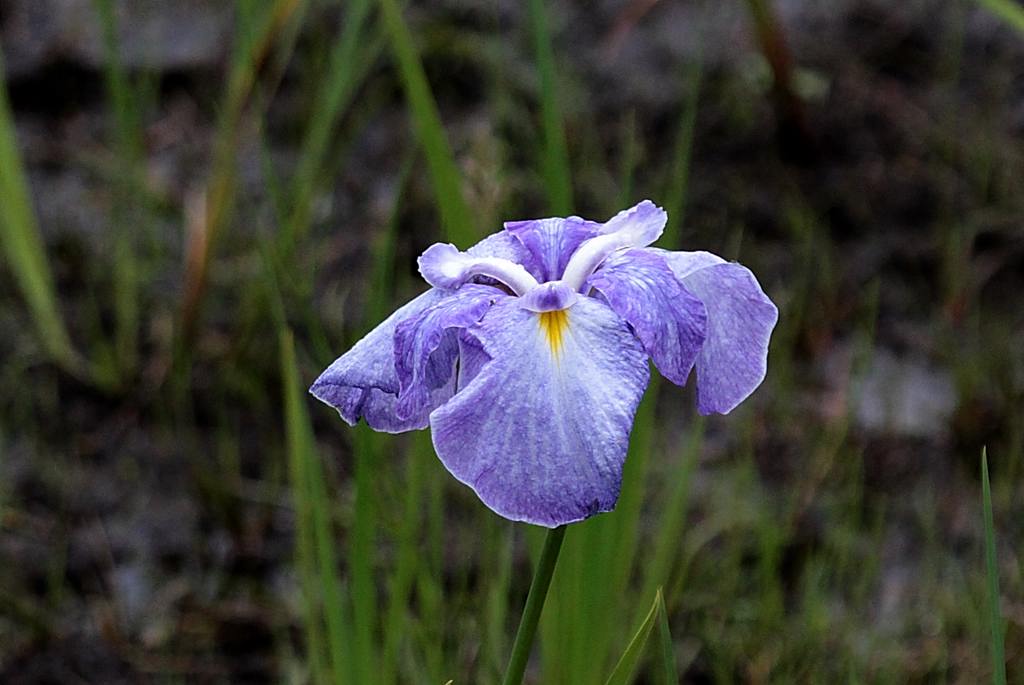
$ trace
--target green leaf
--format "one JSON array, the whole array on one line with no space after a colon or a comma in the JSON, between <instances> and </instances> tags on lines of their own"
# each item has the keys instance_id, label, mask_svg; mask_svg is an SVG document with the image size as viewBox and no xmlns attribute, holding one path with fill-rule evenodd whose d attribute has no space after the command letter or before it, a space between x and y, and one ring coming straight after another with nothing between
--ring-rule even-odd
<instances>
[{"instance_id":1,"label":"green leaf","mask_svg":"<svg viewBox=\"0 0 1024 685\"><path fill-rule=\"evenodd\" d=\"M656 681L660 681L665 685L675 685L678 681L678 668L676 663L674 646L668 621L668 613L660 587L657 595L660 600L658 612L658 634L655 646L656 651L655 670Z\"/></svg>"},{"instance_id":2,"label":"green leaf","mask_svg":"<svg viewBox=\"0 0 1024 685\"><path fill-rule=\"evenodd\" d=\"M382 46L380 41L371 41L365 26L370 7L370 0L355 0L346 4L341 33L330 53L328 70L319 87L304 138L292 185L293 206L280 238L283 249L288 250L307 232L314 193L325 181L324 165L330 148L330 140L348 106L352 102L357 88L369 72Z\"/></svg>"},{"instance_id":3,"label":"green leaf","mask_svg":"<svg viewBox=\"0 0 1024 685\"><path fill-rule=\"evenodd\" d=\"M53 360L67 370L77 374L83 371L81 360L74 351L60 314L53 279L31 202L29 190L17 145L13 118L6 90L3 59L0 53L0 209L0 246L6 254L7 261L31 313L41 343Z\"/></svg>"},{"instance_id":4,"label":"green leaf","mask_svg":"<svg viewBox=\"0 0 1024 685\"><path fill-rule=\"evenodd\" d=\"M307 648L316 682L333 682L339 685L352 682L347 673L350 664L349 649L352 633L344 603L331 520L330 505L323 471L316 451L310 419L305 405L306 397L297 367L293 340L290 330L281 329L280 344L287 442L293 499L297 515L297 559L302 580L306 614Z\"/></svg>"},{"instance_id":5,"label":"green leaf","mask_svg":"<svg viewBox=\"0 0 1024 685\"><path fill-rule=\"evenodd\" d=\"M671 675L670 683L676 681L673 651L667 624L667 613L660 587L656 593L654 601L648 613L626 648L605 685L628 685L632 680L635 671L643 655L648 638L655 625L664 622L664 626L659 625L658 645L660 658L658 672L664 676Z\"/></svg>"},{"instance_id":6,"label":"green leaf","mask_svg":"<svg viewBox=\"0 0 1024 685\"><path fill-rule=\"evenodd\" d=\"M991 635L991 655L993 668L992 681L994 685L1006 685L1004 637L1004 627L1000 609L1000 594L994 530L994 523L987 457L987 449L983 447L981 460L984 521L984 537L989 600L988 604Z\"/></svg>"},{"instance_id":7,"label":"green leaf","mask_svg":"<svg viewBox=\"0 0 1024 685\"><path fill-rule=\"evenodd\" d=\"M1001 19L1012 28L1024 35L1024 7L1022 7L1011 0L977 0L979 4L986 8Z\"/></svg>"},{"instance_id":8,"label":"green leaf","mask_svg":"<svg viewBox=\"0 0 1024 685\"><path fill-rule=\"evenodd\" d=\"M660 244L667 249L679 249L682 229L685 214L695 129L703 67L700 55L687 71L686 80L688 94L680 119L666 186L664 204L668 216L668 220Z\"/></svg>"},{"instance_id":9,"label":"green leaf","mask_svg":"<svg viewBox=\"0 0 1024 685\"><path fill-rule=\"evenodd\" d=\"M570 164L561 108L558 95L559 91L550 34L543 0L529 0L529 13L537 67L541 80L541 108L544 145L542 167L550 210L556 215L567 216L573 212L573 203Z\"/></svg>"},{"instance_id":10,"label":"green leaf","mask_svg":"<svg viewBox=\"0 0 1024 685\"><path fill-rule=\"evenodd\" d=\"M391 44L413 119L415 131L424 151L437 205L439 209L447 238L464 249L477 240L476 235L461 188L461 177L445 135L437 108L411 34L403 18L396 0L379 0L385 28L391 39Z\"/></svg>"}]
</instances>

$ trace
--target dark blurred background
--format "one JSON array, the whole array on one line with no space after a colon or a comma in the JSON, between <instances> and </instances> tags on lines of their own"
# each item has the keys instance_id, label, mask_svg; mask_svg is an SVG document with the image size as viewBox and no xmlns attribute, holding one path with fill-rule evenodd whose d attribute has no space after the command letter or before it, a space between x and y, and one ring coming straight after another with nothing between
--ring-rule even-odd
<instances>
[{"instance_id":1,"label":"dark blurred background","mask_svg":"<svg viewBox=\"0 0 1024 685\"><path fill-rule=\"evenodd\" d=\"M685 682L980 682L990 676L979 458L986 445L993 485L1002 608L1011 681L1024 679L1024 351L1024 29L1000 3L848 0L610 0L544 4L571 178L571 212L599 221L647 196L670 209L675 249L707 249L750 266L781 309L765 384L742 410L704 423L688 501L685 583L670 612ZM323 1L0 0L3 71L15 146L0 169L0 228L6 232L0 295L0 683L301 682L308 678L294 555L295 518L288 483L278 330L293 330L304 384L389 307L419 291L414 258L430 243L460 235L442 222L442 204L394 53L395 39L372 2L353 42L351 4ZM503 220L560 214L545 165L544 84L526 2L446 0L402 7L439 112L476 238L499 229ZM456 683L492 681L486 654L462 646L478 615L476 553L470 548L487 513L458 485L441 478L444 559L437 566L447 617L436 646ZM352 510L352 434L330 411L309 403L343 542ZM671 480L695 419L690 391L661 387L651 478ZM518 541L506 631L511 632L528 576L529 557ZM377 569L388 578L393 522L384 513ZM652 493L640 519L642 538L656 537L659 496ZM403 491L383 477L375 496L386 511ZM58 318L47 318L46 287L27 272L50 274ZM22 235L39 235L47 262L38 268ZM31 205L18 207L16 162L24 172ZM383 442L380 458L399 460L407 442ZM415 682L420 662L413 649L400 681ZM778 599L771 623L760 612L768 595Z\"/></svg>"}]
</instances>

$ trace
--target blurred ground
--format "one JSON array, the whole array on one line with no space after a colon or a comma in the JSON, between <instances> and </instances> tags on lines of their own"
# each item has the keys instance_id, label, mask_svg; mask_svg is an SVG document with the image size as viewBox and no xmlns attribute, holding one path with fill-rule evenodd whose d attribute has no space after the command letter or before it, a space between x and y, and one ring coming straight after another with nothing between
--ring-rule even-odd
<instances>
[{"instance_id":1,"label":"blurred ground","mask_svg":"<svg viewBox=\"0 0 1024 685\"><path fill-rule=\"evenodd\" d=\"M550 12L563 87L578 214L600 220L612 212L630 129L636 131L636 186L660 202L681 112L694 91L694 63L703 63L683 234L686 246L738 257L754 269L783 312L769 379L753 400L762 419L750 435L731 435L728 420L712 422L694 494L695 522L709 520L718 497L736 445L750 442L769 516L775 500L805 493L785 555L783 585L806 582L805 557L827 542L833 478L846 478L842 458L857 453L864 498L852 536L882 533L852 546L880 571L853 623L879 631L862 646L895 638L880 657L899 663L901 682L977 682L987 665L952 590L941 612L920 594L922 585L940 589L979 559L977 459L987 443L997 489L1008 657L1024 660L1024 565L1020 553L1024 471L1024 222L1024 40L972 3L780 0L776 6L794 61L795 111L778 96L743 2L553 2ZM0 682L280 682L297 654L291 515L279 456L268 458L266 445L280 443L276 345L242 309L240 294L259 274L257 247L275 224L266 169L286 178L294 167L314 81L338 22L336 9L313 6L260 127L249 117L238 147L239 186L236 219L219 249L195 347L186 420L156 400L180 298L187 209L208 176L235 22L231 9L213 0L166 3L146 0L118 7L120 60L144 84L144 215L137 220L149 257L144 264L142 363L131 388L110 396L78 382L43 364L11 277L0 275L0 354L5 392L0 405ZM101 24L89 0L6 0L0 7L0 36L20 148L74 338L109 328L116 173ZM407 13L484 234L501 220L546 214L535 155L537 83L520 3L453 1L411 4ZM317 267L317 292L295 325L319 318L336 353L344 330L358 329L371 239L384 228L411 139L402 93L384 50L331 147L332 175L314 197L312 232L303 253ZM439 236L426 178L417 168L406 191L395 258L408 282L415 255ZM721 681L700 652L686 674L691 682ZM331 444L345 498L346 448ZM736 679L764 682L755 662Z\"/></svg>"}]
</instances>

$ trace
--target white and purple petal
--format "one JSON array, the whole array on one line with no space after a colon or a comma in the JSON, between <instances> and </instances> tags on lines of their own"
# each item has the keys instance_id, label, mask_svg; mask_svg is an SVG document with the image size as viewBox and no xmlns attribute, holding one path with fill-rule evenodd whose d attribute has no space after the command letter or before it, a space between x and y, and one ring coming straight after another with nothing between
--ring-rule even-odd
<instances>
[{"instance_id":1,"label":"white and purple petal","mask_svg":"<svg viewBox=\"0 0 1024 685\"><path fill-rule=\"evenodd\" d=\"M577 292L560 281L552 281L541 284L519 299L522 307L538 313L565 309L572 306L581 296Z\"/></svg>"},{"instance_id":2,"label":"white and purple petal","mask_svg":"<svg viewBox=\"0 0 1024 685\"><path fill-rule=\"evenodd\" d=\"M521 262L541 282L552 281L560 278L570 258L582 242L599 234L601 230L601 224L585 220L575 216L564 218L551 218L505 222L505 231L519 241L533 259Z\"/></svg>"},{"instance_id":3,"label":"white and purple petal","mask_svg":"<svg viewBox=\"0 0 1024 685\"><path fill-rule=\"evenodd\" d=\"M778 318L778 309L765 293L751 271L738 263L728 262L708 252L673 252L649 249L649 253L661 255L685 288L701 299L708 311L707 336L696 362L698 409L703 414L728 413L753 392L765 377L770 336Z\"/></svg>"},{"instance_id":4,"label":"white and purple petal","mask_svg":"<svg viewBox=\"0 0 1024 685\"><path fill-rule=\"evenodd\" d=\"M425 428L428 424L429 412L449 398L454 392L454 379L445 379L445 383L432 391L430 400L421 412L400 420L396 413L397 396L400 386L394 363L394 336L397 325L409 318L415 316L446 298L448 294L432 288L404 305L360 340L347 352L332 363L313 384L309 391L317 398L336 409L347 423L354 426L361 417L375 430L393 433Z\"/></svg>"},{"instance_id":5,"label":"white and purple petal","mask_svg":"<svg viewBox=\"0 0 1024 685\"><path fill-rule=\"evenodd\" d=\"M485 504L506 518L552 527L581 520L614 507L619 493L623 465L636 408L650 377L646 354L626 323L605 304L590 298L581 298L568 310L538 313L525 309L512 297L497 301L478 324L462 333L476 338L489 359L455 396L431 414L430 421L435 450L452 475L473 489Z\"/></svg>"},{"instance_id":6,"label":"white and purple petal","mask_svg":"<svg viewBox=\"0 0 1024 685\"><path fill-rule=\"evenodd\" d=\"M587 279L607 258L616 252L630 248L642 248L654 242L662 233L667 220L667 213L646 199L635 206L618 214L600 227L600 234L583 242L567 262L561 277L569 286L578 290L582 288Z\"/></svg>"},{"instance_id":7,"label":"white and purple petal","mask_svg":"<svg viewBox=\"0 0 1024 685\"><path fill-rule=\"evenodd\" d=\"M683 286L661 256L647 250L633 249L612 254L587 281L587 285L597 290L615 312L632 326L637 336L663 376L680 386L685 384L704 343L707 329L707 313L703 302Z\"/></svg>"},{"instance_id":8,"label":"white and purple petal","mask_svg":"<svg viewBox=\"0 0 1024 685\"><path fill-rule=\"evenodd\" d=\"M537 281L522 265L500 257L476 256L466 252L460 252L453 244L437 243L427 248L417 260L420 272L426 281L436 287L446 289L455 289L476 278L483 277L495 280L505 285L517 294L522 295L537 286Z\"/></svg>"},{"instance_id":9,"label":"white and purple petal","mask_svg":"<svg viewBox=\"0 0 1024 685\"><path fill-rule=\"evenodd\" d=\"M648 245L656 241L661 235L667 222L667 213L662 209L649 200L643 200L635 206L621 211L602 225L600 230L601 234L617 234L624 237L631 246L640 247Z\"/></svg>"},{"instance_id":10,"label":"white and purple petal","mask_svg":"<svg viewBox=\"0 0 1024 685\"><path fill-rule=\"evenodd\" d=\"M434 393L447 384L455 372L455 365L459 357L459 344L456 331L478 322L494 301L509 296L495 287L470 283L417 313L405 319L396 326L394 336L394 364L399 382L398 402L396 412L399 419L422 415L423 410L430 411Z\"/></svg>"}]
</instances>

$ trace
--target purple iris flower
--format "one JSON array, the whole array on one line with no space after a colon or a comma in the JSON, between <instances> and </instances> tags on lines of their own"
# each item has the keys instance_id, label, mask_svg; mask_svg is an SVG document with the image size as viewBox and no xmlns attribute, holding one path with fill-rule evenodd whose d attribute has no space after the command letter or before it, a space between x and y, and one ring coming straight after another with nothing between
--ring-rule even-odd
<instances>
[{"instance_id":1,"label":"purple iris flower","mask_svg":"<svg viewBox=\"0 0 1024 685\"><path fill-rule=\"evenodd\" d=\"M668 215L648 200L601 224L574 217L511 222L463 253L451 244L434 244L418 258L420 272L432 288L403 306L327 368L311 387L312 394L334 408L352 426L362 417L375 430L393 433L430 427L435 450L448 471L472 488L487 506L506 518L554 528L614 509L635 412L649 380L649 357L665 378L682 386L696 366L698 411L728 413L753 392L765 376L769 337L779 314L749 269L707 252L676 252L647 247L661 235Z\"/></svg>"}]
</instances>

